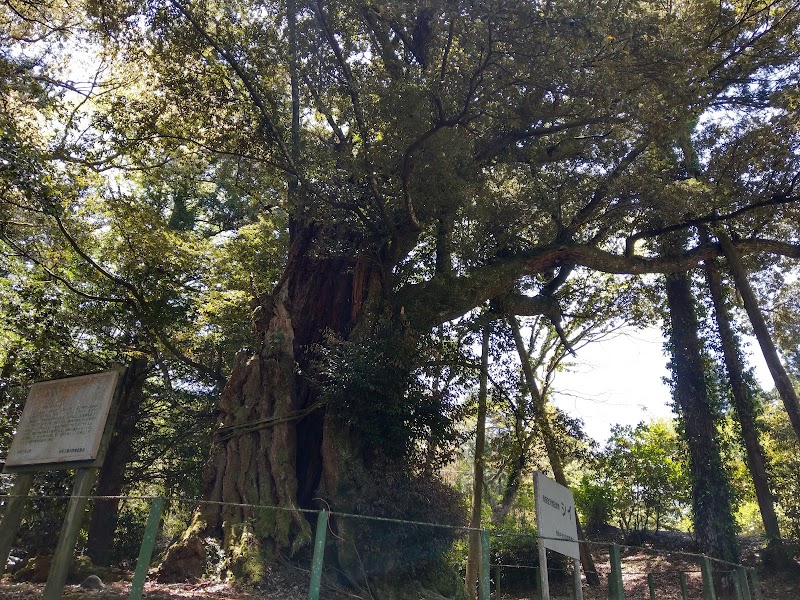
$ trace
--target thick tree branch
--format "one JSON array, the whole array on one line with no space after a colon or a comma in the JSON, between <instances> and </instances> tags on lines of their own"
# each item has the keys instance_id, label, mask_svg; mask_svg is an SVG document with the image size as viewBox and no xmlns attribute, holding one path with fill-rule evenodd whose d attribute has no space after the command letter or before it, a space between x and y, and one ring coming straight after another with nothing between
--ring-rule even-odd
<instances>
[{"instance_id":1,"label":"thick tree branch","mask_svg":"<svg viewBox=\"0 0 800 600\"><path fill-rule=\"evenodd\" d=\"M570 121L543 126L525 128L506 133L491 140L476 154L475 159L478 163L485 163L516 143L532 138L545 136L591 125L606 124L620 121L602 117L595 118L581 118Z\"/></svg>"},{"instance_id":2,"label":"thick tree branch","mask_svg":"<svg viewBox=\"0 0 800 600\"><path fill-rule=\"evenodd\" d=\"M131 296L126 298L104 297L85 293L74 286L65 278L59 275L35 258L25 253L26 257L40 267L51 277L62 284L70 291L84 298L97 301L127 304L142 322L148 331L154 335L173 356L185 364L210 377L220 384L224 384L225 380L224 376L219 372L193 360L184 354L173 344L169 340L161 329L150 324L151 317L148 303L141 292L136 286L124 279L109 272L84 251L57 215L51 214L58 228L73 251L88 265L113 284L127 291ZM8 244L21 252L20 248L4 235Z\"/></svg>"},{"instance_id":3,"label":"thick tree branch","mask_svg":"<svg viewBox=\"0 0 800 600\"><path fill-rule=\"evenodd\" d=\"M84 299L101 302L127 304L135 306L135 303L131 299L126 297L122 298L107 296L100 296L82 291L65 278L60 275L46 265L36 257L26 251L7 235L2 235L2 239L20 256L36 265L49 277L65 286L71 292Z\"/></svg>"},{"instance_id":4,"label":"thick tree branch","mask_svg":"<svg viewBox=\"0 0 800 600\"><path fill-rule=\"evenodd\" d=\"M372 160L372 145L371 138L360 96L360 88L326 15L322 0L316 0L316 15L325 36L345 79L347 91L351 101L363 148L363 155L365 174L375 204L383 221L392 231L393 237L397 237L393 229L393 222L386 213Z\"/></svg>"},{"instance_id":5,"label":"thick tree branch","mask_svg":"<svg viewBox=\"0 0 800 600\"><path fill-rule=\"evenodd\" d=\"M605 178L595 190L590 201L583 207L573 219L568 229L569 233L573 233L595 216L602 206L608 194L611 182L619 178L635 161L646 149L650 141L641 141L632 148L614 168L611 172L609 176Z\"/></svg>"},{"instance_id":6,"label":"thick tree branch","mask_svg":"<svg viewBox=\"0 0 800 600\"><path fill-rule=\"evenodd\" d=\"M78 255L83 260L104 277L114 284L128 291L135 300L139 311L144 312L146 309L147 302L137 288L133 284L122 278L111 273L98 263L83 250L72 235L68 231L59 217L55 214L51 214L58 228L66 240L68 244Z\"/></svg>"},{"instance_id":7,"label":"thick tree branch","mask_svg":"<svg viewBox=\"0 0 800 600\"><path fill-rule=\"evenodd\" d=\"M544 272L566 265L575 265L607 273L637 275L652 273L664 274L688 270L697 267L703 260L723 255L718 245L702 245L675 256L646 258L621 255L590 246L575 244L554 244L510 257L492 261L460 277L436 276L425 282L409 285L398 290L395 299L396 306L403 308L406 317L414 328L425 330L460 316L489 299L505 297L513 290L517 280L523 276ZM800 245L765 239L751 238L735 242L735 247L740 254L769 253L800 259Z\"/></svg>"}]
</instances>

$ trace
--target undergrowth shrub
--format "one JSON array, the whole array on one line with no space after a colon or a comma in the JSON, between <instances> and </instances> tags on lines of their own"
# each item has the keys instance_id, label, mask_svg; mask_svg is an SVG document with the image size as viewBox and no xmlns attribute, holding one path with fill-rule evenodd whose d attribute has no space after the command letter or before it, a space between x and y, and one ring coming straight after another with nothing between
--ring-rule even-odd
<instances>
[{"instance_id":1,"label":"undergrowth shrub","mask_svg":"<svg viewBox=\"0 0 800 600\"><path fill-rule=\"evenodd\" d=\"M427 525L371 520L348 517L340 519L340 532L349 537L338 542L355 550L356 570L352 577L357 580L364 577L385 582L408 582L415 581L427 584L441 593L455 592L441 587L451 587L457 580L455 567L450 559L450 551L456 539L465 535L466 518L464 497L434 475L409 473L401 468L383 467L373 470L373 477L357 489L352 489L344 501L353 513L420 523L434 523L451 527L435 527Z\"/></svg>"},{"instance_id":2,"label":"undergrowth shrub","mask_svg":"<svg viewBox=\"0 0 800 600\"><path fill-rule=\"evenodd\" d=\"M503 591L531 591L535 589L539 566L538 545L535 528L516 531L493 532L490 543L491 563L495 565L502 565L500 587ZM571 576L568 571L572 559L554 552L548 552L548 577L551 584L560 584L568 581Z\"/></svg>"}]
</instances>

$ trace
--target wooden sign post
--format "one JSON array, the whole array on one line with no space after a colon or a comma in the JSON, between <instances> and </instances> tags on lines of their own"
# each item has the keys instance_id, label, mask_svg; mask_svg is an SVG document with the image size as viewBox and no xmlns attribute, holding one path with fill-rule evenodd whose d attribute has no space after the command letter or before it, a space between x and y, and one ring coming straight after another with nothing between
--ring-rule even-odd
<instances>
[{"instance_id":1,"label":"wooden sign post","mask_svg":"<svg viewBox=\"0 0 800 600\"><path fill-rule=\"evenodd\" d=\"M539 557L540 587L542 600L550 600L546 550L550 549L573 558L574 570L574 587L576 600L582 600L579 547L577 533L577 520L572 492L567 488L548 478L540 472L535 472L534 477L535 499L535 510L537 525Z\"/></svg>"},{"instance_id":2,"label":"wooden sign post","mask_svg":"<svg viewBox=\"0 0 800 600\"><path fill-rule=\"evenodd\" d=\"M4 571L11 547L18 531L25 501L32 484L34 472L41 471L75 469L76 475L71 499L61 531L43 596L44 600L56 600L61 597L73 556L83 516L98 469L102 465L113 430L126 368L120 367L105 372L33 384L30 391L6 460L4 472L18 474L0 528L0 576Z\"/></svg>"}]
</instances>

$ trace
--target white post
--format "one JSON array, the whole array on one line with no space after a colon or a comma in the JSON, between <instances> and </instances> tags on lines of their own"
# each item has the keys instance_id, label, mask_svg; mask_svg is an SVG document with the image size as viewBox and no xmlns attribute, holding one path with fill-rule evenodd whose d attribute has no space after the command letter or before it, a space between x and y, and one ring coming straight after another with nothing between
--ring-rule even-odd
<instances>
[{"instance_id":1,"label":"white post","mask_svg":"<svg viewBox=\"0 0 800 600\"><path fill-rule=\"evenodd\" d=\"M574 600L583 600L582 588L581 579L581 567L579 559L573 559L574 571Z\"/></svg>"},{"instance_id":2,"label":"white post","mask_svg":"<svg viewBox=\"0 0 800 600\"><path fill-rule=\"evenodd\" d=\"M539 554L539 562L540 582L541 600L550 600L549 581L547 563L546 549L542 540L540 538L538 542Z\"/></svg>"}]
</instances>

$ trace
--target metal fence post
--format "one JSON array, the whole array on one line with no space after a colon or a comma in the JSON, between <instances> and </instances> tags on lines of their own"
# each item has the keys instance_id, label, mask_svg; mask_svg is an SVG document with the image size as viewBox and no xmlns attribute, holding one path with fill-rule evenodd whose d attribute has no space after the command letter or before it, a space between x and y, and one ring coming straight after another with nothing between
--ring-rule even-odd
<instances>
[{"instance_id":1,"label":"metal fence post","mask_svg":"<svg viewBox=\"0 0 800 600\"><path fill-rule=\"evenodd\" d=\"M490 563L489 540L489 532L485 529L480 532L481 561L479 567L479 600L490 600Z\"/></svg>"},{"instance_id":2,"label":"metal fence post","mask_svg":"<svg viewBox=\"0 0 800 600\"><path fill-rule=\"evenodd\" d=\"M755 568L750 568L750 576L752 584L752 588L754 600L763 600L761 588L760 581Z\"/></svg>"},{"instance_id":3,"label":"metal fence post","mask_svg":"<svg viewBox=\"0 0 800 600\"><path fill-rule=\"evenodd\" d=\"M685 572L680 572L680 583L682 598L682 600L689 600L687 580L687 576Z\"/></svg>"},{"instance_id":4,"label":"metal fence post","mask_svg":"<svg viewBox=\"0 0 800 600\"><path fill-rule=\"evenodd\" d=\"M704 600L716 600L716 596L714 588L713 577L713 573L709 556L703 555L700 560L702 575Z\"/></svg>"},{"instance_id":5,"label":"metal fence post","mask_svg":"<svg viewBox=\"0 0 800 600\"><path fill-rule=\"evenodd\" d=\"M610 546L610 552L611 572L609 578L609 600L625 600L624 589L622 577L620 547L615 543Z\"/></svg>"},{"instance_id":6,"label":"metal fence post","mask_svg":"<svg viewBox=\"0 0 800 600\"><path fill-rule=\"evenodd\" d=\"M739 565L736 570L735 576L740 583L741 588L741 592L743 600L752 600L752 597L750 591L747 574L747 569L743 566Z\"/></svg>"},{"instance_id":7,"label":"metal fence post","mask_svg":"<svg viewBox=\"0 0 800 600\"><path fill-rule=\"evenodd\" d=\"M320 592L321 579L328 523L328 510L321 510L318 516L316 527L314 548L312 561L311 578L309 589L309 600L318 600Z\"/></svg>"},{"instance_id":8,"label":"metal fence post","mask_svg":"<svg viewBox=\"0 0 800 600\"><path fill-rule=\"evenodd\" d=\"M129 600L140 600L142 596L144 584L147 576L158 529L165 504L165 499L162 497L157 497L153 501L143 537L133 579L129 596Z\"/></svg>"},{"instance_id":9,"label":"metal fence post","mask_svg":"<svg viewBox=\"0 0 800 600\"><path fill-rule=\"evenodd\" d=\"M647 578L649 591L649 596L650 600L656 600L655 589L655 585L654 578L652 574L648 574Z\"/></svg>"},{"instance_id":10,"label":"metal fence post","mask_svg":"<svg viewBox=\"0 0 800 600\"><path fill-rule=\"evenodd\" d=\"M497 564L495 568L495 596L496 600L501 600L501 582L502 568L500 564Z\"/></svg>"},{"instance_id":11,"label":"metal fence post","mask_svg":"<svg viewBox=\"0 0 800 600\"><path fill-rule=\"evenodd\" d=\"M740 580L739 575L737 569L730 572L734 590L734 595L736 600L744 600L744 597Z\"/></svg>"},{"instance_id":12,"label":"metal fence post","mask_svg":"<svg viewBox=\"0 0 800 600\"><path fill-rule=\"evenodd\" d=\"M583 592L582 587L581 572L580 559L576 558L577 559L573 559L573 600L583 600Z\"/></svg>"}]
</instances>

